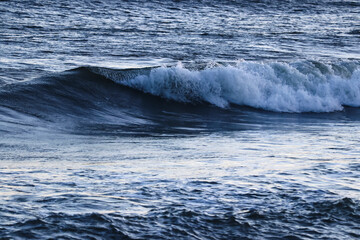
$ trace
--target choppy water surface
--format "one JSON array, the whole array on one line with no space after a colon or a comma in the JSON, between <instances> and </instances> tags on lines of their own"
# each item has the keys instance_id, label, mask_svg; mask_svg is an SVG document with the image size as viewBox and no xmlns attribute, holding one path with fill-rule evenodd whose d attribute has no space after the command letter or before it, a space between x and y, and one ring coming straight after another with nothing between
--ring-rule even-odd
<instances>
[{"instance_id":1,"label":"choppy water surface","mask_svg":"<svg viewBox=\"0 0 360 240\"><path fill-rule=\"evenodd\" d=\"M356 1L145 1L0 1L0 239L356 239L360 238L360 59L359 42L360 4Z\"/></svg>"},{"instance_id":2,"label":"choppy water surface","mask_svg":"<svg viewBox=\"0 0 360 240\"><path fill-rule=\"evenodd\" d=\"M97 1L39 1L32 0L28 1L4 1L0 3L1 22L0 42L1 56L0 60L2 76L19 79L39 76L40 72L52 70L58 71L88 64L109 67L143 66L167 64L179 61L186 62L233 61L238 59L255 60L282 60L293 61L299 59L323 59L328 60L342 58L359 59L360 3L356 1L335 1L331 0L311 1L269 1L265 0L255 1L250 0L242 1Z\"/></svg>"},{"instance_id":3,"label":"choppy water surface","mask_svg":"<svg viewBox=\"0 0 360 240\"><path fill-rule=\"evenodd\" d=\"M1 170L2 194L1 202L2 232L4 236L37 238L47 236L51 237L150 238L193 238L216 239L280 237L292 239L323 238L359 238L359 163L357 159L359 154L358 127L345 124L326 123L322 126L292 127L296 130L267 129L265 133L261 131L215 133L183 137L134 137L68 136L36 135L37 143L30 143L34 136L27 136L31 139L17 139L1 142L2 166Z\"/></svg>"}]
</instances>

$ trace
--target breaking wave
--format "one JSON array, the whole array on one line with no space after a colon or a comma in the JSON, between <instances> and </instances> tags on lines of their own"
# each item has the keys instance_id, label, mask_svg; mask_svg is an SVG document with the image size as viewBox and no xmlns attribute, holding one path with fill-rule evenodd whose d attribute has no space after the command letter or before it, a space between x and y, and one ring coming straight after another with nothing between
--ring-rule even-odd
<instances>
[{"instance_id":1,"label":"breaking wave","mask_svg":"<svg viewBox=\"0 0 360 240\"><path fill-rule=\"evenodd\" d=\"M28 131L31 127L76 132L83 134L96 132L116 134L132 133L192 132L234 130L240 130L255 127L259 124L272 126L274 121L282 125L297 121L311 121L328 119L339 120L343 119L360 120L360 75L359 62L343 62L336 64L327 64L311 61L292 63L257 63L244 61L237 64L224 66L218 64L202 67L185 67L181 66L133 69L114 69L95 67L82 67L63 72L48 75L28 81L5 84L0 87L0 132L19 132ZM282 114L284 112L305 114Z\"/></svg>"},{"instance_id":2,"label":"breaking wave","mask_svg":"<svg viewBox=\"0 0 360 240\"><path fill-rule=\"evenodd\" d=\"M233 66L221 66L211 67L200 70L194 70L188 69L179 64L175 67L162 67L151 69L142 69L136 72L132 71L127 72L103 68L91 67L90 70L120 84L160 97L186 103L197 103L206 102L222 108L227 108L232 104L247 106L277 112L326 112L341 111L344 106L360 107L360 77L359 62L343 62L335 64L326 64L314 61L307 61L292 63L259 63L242 61Z\"/></svg>"}]
</instances>

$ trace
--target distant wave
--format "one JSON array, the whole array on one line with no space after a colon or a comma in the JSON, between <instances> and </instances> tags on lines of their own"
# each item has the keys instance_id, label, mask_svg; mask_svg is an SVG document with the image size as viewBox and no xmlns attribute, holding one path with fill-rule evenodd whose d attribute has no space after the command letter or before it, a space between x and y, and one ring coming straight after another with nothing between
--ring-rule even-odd
<instances>
[{"instance_id":1,"label":"distant wave","mask_svg":"<svg viewBox=\"0 0 360 240\"><path fill-rule=\"evenodd\" d=\"M335 64L329 64L313 61L306 61L291 63L259 63L242 61L233 66L220 66L198 70L190 70L185 68L180 64L175 67L162 67L151 69L143 69L127 71L90 67L90 71L103 76L119 84L133 88L156 96L181 102L194 104L206 102L222 108L228 108L230 104L240 105L277 112L327 112L340 111L345 106L360 107L360 71L358 62L342 62Z\"/></svg>"}]
</instances>

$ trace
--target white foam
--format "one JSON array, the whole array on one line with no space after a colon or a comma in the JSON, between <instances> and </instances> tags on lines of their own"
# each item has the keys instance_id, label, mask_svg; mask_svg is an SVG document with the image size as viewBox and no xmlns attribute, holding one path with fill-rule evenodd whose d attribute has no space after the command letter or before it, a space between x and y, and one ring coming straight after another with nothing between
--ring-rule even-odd
<instances>
[{"instance_id":1,"label":"white foam","mask_svg":"<svg viewBox=\"0 0 360 240\"><path fill-rule=\"evenodd\" d=\"M133 78L117 79L114 74L102 74L121 84L161 97L182 102L207 102L222 108L228 107L230 103L279 112L328 112L342 110L344 105L360 107L360 70L350 64L328 65L316 62L300 62L291 64L283 63L257 63L243 61L234 66L227 66L215 67L202 70L189 70L179 65L175 67L162 67L151 70L148 74L139 75Z\"/></svg>"}]
</instances>

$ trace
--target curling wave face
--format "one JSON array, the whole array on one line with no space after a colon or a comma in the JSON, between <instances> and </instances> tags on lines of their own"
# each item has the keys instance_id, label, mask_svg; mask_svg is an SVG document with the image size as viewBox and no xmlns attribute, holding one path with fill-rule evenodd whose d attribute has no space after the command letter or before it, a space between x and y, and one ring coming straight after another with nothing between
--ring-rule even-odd
<instances>
[{"instance_id":1,"label":"curling wave face","mask_svg":"<svg viewBox=\"0 0 360 240\"><path fill-rule=\"evenodd\" d=\"M231 104L243 105L276 112L329 112L342 110L344 106L360 107L360 71L358 62L344 62L336 64L328 64L312 61L307 61L292 63L259 63L242 61L234 66L220 66L198 70L189 70L180 64L175 67L161 67L146 71L139 71L137 76L132 72L124 77L125 73L103 68L90 68L90 70L123 85L140 90L146 93L181 102L190 103L206 102L225 109Z\"/></svg>"},{"instance_id":2,"label":"curling wave face","mask_svg":"<svg viewBox=\"0 0 360 240\"><path fill-rule=\"evenodd\" d=\"M3 85L0 89L0 132L28 131L34 126L38 128L85 133L103 132L107 134L128 133L152 133L172 132L177 133L209 131L240 130L254 127L271 125L275 122L284 126L302 118L302 122L317 119L332 119L337 121L343 119L359 120L360 90L360 71L358 62L342 62L335 64L328 64L312 61L289 63L257 63L244 61L233 65L223 66L219 64L211 67L185 67L181 66L133 69L113 69L97 67L83 67L27 81ZM283 112L294 113L305 112L328 113L323 115L295 114L282 114Z\"/></svg>"}]
</instances>

